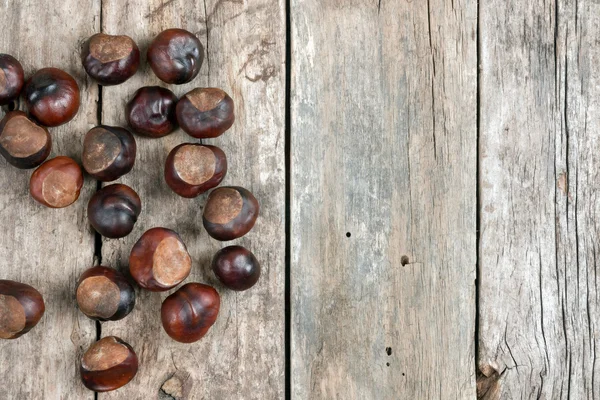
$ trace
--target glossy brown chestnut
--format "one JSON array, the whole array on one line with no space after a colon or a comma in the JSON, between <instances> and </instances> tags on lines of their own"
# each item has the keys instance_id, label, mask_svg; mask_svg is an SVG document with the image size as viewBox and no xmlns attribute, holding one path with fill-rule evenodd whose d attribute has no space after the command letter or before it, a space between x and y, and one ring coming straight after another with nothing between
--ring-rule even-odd
<instances>
[{"instance_id":1,"label":"glossy brown chestnut","mask_svg":"<svg viewBox=\"0 0 600 400\"><path fill-rule=\"evenodd\" d=\"M45 310L45 305L41 294L34 288L29 285L9 280L0 280L0 339L15 339L30 331L39 321L43 315Z\"/></svg>"},{"instance_id":2,"label":"glossy brown chestnut","mask_svg":"<svg viewBox=\"0 0 600 400\"><path fill-rule=\"evenodd\" d=\"M223 151L219 148L215 146L188 143L184 143L175 147L168 156L165 165L165 170L164 174L167 184L174 192L183 197L192 198L197 196L219 185L225 176L227 171L227 160Z\"/></svg>"},{"instance_id":3,"label":"glossy brown chestnut","mask_svg":"<svg viewBox=\"0 0 600 400\"><path fill-rule=\"evenodd\" d=\"M63 156L59 156L45 162L35 170L30 179L30 193L35 200L44 205L51 208L61 208L66 207L72 204L78 199L83 183L83 174L81 169L77 163L71 158Z\"/></svg>"},{"instance_id":4,"label":"glossy brown chestnut","mask_svg":"<svg viewBox=\"0 0 600 400\"><path fill-rule=\"evenodd\" d=\"M191 81L197 76L201 67L204 57L204 50L202 45L198 38L193 34L183 29L169 29L162 32L154 38L149 47L147 54L148 61L152 69L158 78L167 83L174 84L183 84Z\"/></svg>"},{"instance_id":5,"label":"glossy brown chestnut","mask_svg":"<svg viewBox=\"0 0 600 400\"><path fill-rule=\"evenodd\" d=\"M12 165L18 168L25 169L33 168L39 166L48 156L51 150L51 138L48 130L44 127L37 124L26 116L25 112L18 111L13 111L7 113L0 123L0 154Z\"/></svg>"},{"instance_id":6,"label":"glossy brown chestnut","mask_svg":"<svg viewBox=\"0 0 600 400\"><path fill-rule=\"evenodd\" d=\"M57 68L44 68L32 75L25 85L25 99L29 112L37 121L46 126L57 126L65 123L69 121L77 114L80 103L80 98L79 87L77 83L71 75Z\"/></svg>"},{"instance_id":7,"label":"glossy brown chestnut","mask_svg":"<svg viewBox=\"0 0 600 400\"><path fill-rule=\"evenodd\" d=\"M109 336L103 338L91 345L89 349L85 352L81 360L80 369L81 378L84 385L89 389L98 392L104 392L117 389L125 385L131 381L137 373L138 367L138 359L136 354L131 346L119 338L114 336Z\"/></svg>"},{"instance_id":8,"label":"glossy brown chestnut","mask_svg":"<svg viewBox=\"0 0 600 400\"><path fill-rule=\"evenodd\" d=\"M259 203L251 192L241 187L222 187L214 190L209 196L205 205L203 215L203 224L209 235L218 240L223 241L232 240L243 236L251 230L255 223L259 213Z\"/></svg>"},{"instance_id":9,"label":"glossy brown chestnut","mask_svg":"<svg viewBox=\"0 0 600 400\"><path fill-rule=\"evenodd\" d=\"M124 128L101 125L93 128L87 133L84 140L82 161L84 169L92 176L97 179L105 182L115 180L131 171L134 165L136 156L136 143L132 134Z\"/></svg>"},{"instance_id":10,"label":"glossy brown chestnut","mask_svg":"<svg viewBox=\"0 0 600 400\"><path fill-rule=\"evenodd\" d=\"M212 287L208 285L197 283L188 283L169 296L163 301L161 309L161 317L163 326L168 335L176 341L184 343L191 343L199 340L205 335L216 320L220 306L220 297L217 291Z\"/></svg>"},{"instance_id":11,"label":"glossy brown chestnut","mask_svg":"<svg viewBox=\"0 0 600 400\"><path fill-rule=\"evenodd\" d=\"M259 263L253 253L241 246L228 246L218 251L213 258L211 266L216 276L227 288L238 291L243 291L248 289L255 285L259 278L261 273L261 268Z\"/></svg>"},{"instance_id":12,"label":"glossy brown chestnut","mask_svg":"<svg viewBox=\"0 0 600 400\"><path fill-rule=\"evenodd\" d=\"M220 136L233 125L235 119L234 112L234 103L230 96L221 89L213 88L196 88L189 92L180 99L176 107L176 114L178 123L181 128L192 137L199 138L214 138Z\"/></svg>"},{"instance_id":13,"label":"glossy brown chestnut","mask_svg":"<svg viewBox=\"0 0 600 400\"><path fill-rule=\"evenodd\" d=\"M85 315L94 320L105 321L109 320L114 321L122 319L126 316L133 310L135 303L135 292L132 286L121 273L112 268L101 266L95 266L85 271L80 277L76 291L76 298L79 308Z\"/></svg>"},{"instance_id":14,"label":"glossy brown chestnut","mask_svg":"<svg viewBox=\"0 0 600 400\"><path fill-rule=\"evenodd\" d=\"M176 232L166 228L157 227L146 231L135 244L130 254L129 263L131 277L143 288L152 291L166 291L176 286L187 278L191 270L192 261L186 247L181 238Z\"/></svg>"},{"instance_id":15,"label":"glossy brown chestnut","mask_svg":"<svg viewBox=\"0 0 600 400\"><path fill-rule=\"evenodd\" d=\"M22 66L19 61L12 56L7 54L0 54L0 105L6 105L18 98L24 84L24 72Z\"/></svg>"},{"instance_id":16,"label":"glossy brown chestnut","mask_svg":"<svg viewBox=\"0 0 600 400\"><path fill-rule=\"evenodd\" d=\"M178 100L174 93L167 89L157 86L143 87L136 91L133 97L128 103L126 107L126 116L129 125L135 133L149 137L156 138L165 136L171 133L177 128L177 124L175 112L176 105Z\"/></svg>"},{"instance_id":17,"label":"glossy brown chestnut","mask_svg":"<svg viewBox=\"0 0 600 400\"><path fill-rule=\"evenodd\" d=\"M101 189L93 195L88 204L88 218L91 224L97 232L106 237L111 238L119 238L127 236L133 229L141 210L141 201L138 195L133 189L126 185L122 184L112 184Z\"/></svg>"},{"instance_id":18,"label":"glossy brown chestnut","mask_svg":"<svg viewBox=\"0 0 600 400\"><path fill-rule=\"evenodd\" d=\"M134 41L128 36L122 35L110 35L102 33L98 33L90 37L83 45L81 56L83 66L87 73L101 85L108 86L120 84L124 82L134 75L138 69L140 62L140 52L138 47Z\"/></svg>"}]
</instances>

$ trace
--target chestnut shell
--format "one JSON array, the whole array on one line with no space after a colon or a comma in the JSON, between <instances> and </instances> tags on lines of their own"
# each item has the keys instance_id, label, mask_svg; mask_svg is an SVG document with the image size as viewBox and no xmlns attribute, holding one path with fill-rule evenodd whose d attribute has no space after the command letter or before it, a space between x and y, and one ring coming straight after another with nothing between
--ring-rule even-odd
<instances>
[{"instance_id":1,"label":"chestnut shell","mask_svg":"<svg viewBox=\"0 0 600 400\"><path fill-rule=\"evenodd\" d=\"M126 117L129 125L134 132L147 137L157 138L165 136L171 133L177 128L177 124L175 110L178 99L176 95L168 89L157 86L151 86L138 89L132 98L127 104L126 109Z\"/></svg>"},{"instance_id":2,"label":"chestnut shell","mask_svg":"<svg viewBox=\"0 0 600 400\"><path fill-rule=\"evenodd\" d=\"M22 66L19 61L9 54L0 54L0 105L7 105L18 98L24 85L24 72Z\"/></svg>"},{"instance_id":3,"label":"chestnut shell","mask_svg":"<svg viewBox=\"0 0 600 400\"><path fill-rule=\"evenodd\" d=\"M192 143L184 143L175 147L169 154L165 163L165 168L164 172L165 180L168 185L174 192L183 197L189 198L193 198L219 185L224 178L227 172L227 160L224 152L219 147Z\"/></svg>"},{"instance_id":4,"label":"chestnut shell","mask_svg":"<svg viewBox=\"0 0 600 400\"><path fill-rule=\"evenodd\" d=\"M124 128L102 125L90 129L86 135L84 140L82 161L85 171L96 179L106 182L115 180L131 171L135 162L137 148L135 139L129 131Z\"/></svg>"},{"instance_id":5,"label":"chestnut shell","mask_svg":"<svg viewBox=\"0 0 600 400\"><path fill-rule=\"evenodd\" d=\"M10 280L0 280L0 339L15 339L30 331L39 321L45 312L45 306L42 295L33 287L22 283Z\"/></svg>"},{"instance_id":6,"label":"chestnut shell","mask_svg":"<svg viewBox=\"0 0 600 400\"><path fill-rule=\"evenodd\" d=\"M141 210L141 200L135 191L127 185L121 184L113 184L102 188L93 195L88 204L88 218L91 224L98 233L108 238L119 238L127 236L133 229Z\"/></svg>"},{"instance_id":7,"label":"chestnut shell","mask_svg":"<svg viewBox=\"0 0 600 400\"><path fill-rule=\"evenodd\" d=\"M83 384L89 389L98 392L104 392L117 389L129 383L136 375L138 368L138 358L135 352L131 346L119 338L114 336L108 336L92 344L82 357L80 365L80 373Z\"/></svg>"},{"instance_id":8,"label":"chestnut shell","mask_svg":"<svg viewBox=\"0 0 600 400\"><path fill-rule=\"evenodd\" d=\"M30 193L35 200L44 205L51 208L64 208L74 203L79 197L81 189L83 185L83 172L77 163L71 158L64 156L58 156L43 163L35 170L30 179Z\"/></svg>"},{"instance_id":9,"label":"chestnut shell","mask_svg":"<svg viewBox=\"0 0 600 400\"><path fill-rule=\"evenodd\" d=\"M211 286L199 283L188 283L166 298L161 307L161 318L163 327L168 335L176 341L184 343L191 343L199 340L205 335L216 320L220 306L220 297L217 291Z\"/></svg>"},{"instance_id":10,"label":"chestnut shell","mask_svg":"<svg viewBox=\"0 0 600 400\"><path fill-rule=\"evenodd\" d=\"M222 284L230 289L238 291L243 291L248 289L255 285L259 278L261 273L261 268L258 261L252 252L241 246L236 245L223 248L217 252L213 258L211 265L213 271Z\"/></svg>"},{"instance_id":11,"label":"chestnut shell","mask_svg":"<svg viewBox=\"0 0 600 400\"><path fill-rule=\"evenodd\" d=\"M220 136L232 126L235 120L234 107L233 101L229 95L221 89L215 88L196 88L185 94L179 101L176 108L176 114L178 123L183 130L191 136L195 138L214 138Z\"/></svg>"},{"instance_id":12,"label":"chestnut shell","mask_svg":"<svg viewBox=\"0 0 600 400\"><path fill-rule=\"evenodd\" d=\"M147 56L148 61L152 69L158 78L167 83L174 84L183 84L191 81L198 75L204 58L204 50L202 45L198 38L192 33L182 29L167 29L157 35L151 43L148 49Z\"/></svg>"},{"instance_id":13,"label":"chestnut shell","mask_svg":"<svg viewBox=\"0 0 600 400\"><path fill-rule=\"evenodd\" d=\"M64 71L56 68L43 68L32 75L25 85L25 99L30 114L41 124L49 127L61 125L73 119L77 113L80 105L80 97L79 86L73 77Z\"/></svg>"},{"instance_id":14,"label":"chestnut shell","mask_svg":"<svg viewBox=\"0 0 600 400\"><path fill-rule=\"evenodd\" d=\"M109 35L102 33L97 33L89 38L83 45L81 56L83 66L87 73L100 84L104 86L118 85L124 82L134 75L138 69L140 62L140 52L137 45L129 36L123 35Z\"/></svg>"},{"instance_id":15,"label":"chestnut shell","mask_svg":"<svg viewBox=\"0 0 600 400\"><path fill-rule=\"evenodd\" d=\"M48 156L52 147L52 143L50 135L47 129L29 118L23 111L12 111L7 113L0 123L0 154L12 165L21 169L28 169L38 167Z\"/></svg>"},{"instance_id":16,"label":"chestnut shell","mask_svg":"<svg viewBox=\"0 0 600 400\"><path fill-rule=\"evenodd\" d=\"M203 213L203 224L209 235L217 240L224 241L232 240L243 236L251 230L255 223L259 213L259 203L250 191L241 187L235 187L220 187L212 191L207 200Z\"/></svg>"},{"instance_id":17,"label":"chestnut shell","mask_svg":"<svg viewBox=\"0 0 600 400\"><path fill-rule=\"evenodd\" d=\"M122 319L128 315L133 309L135 305L135 291L133 287L121 273L115 269L103 266L95 266L85 271L81 276L78 283L76 291L76 299L80 310L88 317L95 320L104 321L110 320L114 321Z\"/></svg>"}]
</instances>

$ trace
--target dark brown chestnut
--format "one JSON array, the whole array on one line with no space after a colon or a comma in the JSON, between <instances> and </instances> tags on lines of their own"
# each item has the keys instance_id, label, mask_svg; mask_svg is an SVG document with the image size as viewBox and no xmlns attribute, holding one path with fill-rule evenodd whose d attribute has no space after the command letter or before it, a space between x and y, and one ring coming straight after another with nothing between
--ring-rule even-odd
<instances>
[{"instance_id":1,"label":"dark brown chestnut","mask_svg":"<svg viewBox=\"0 0 600 400\"><path fill-rule=\"evenodd\" d=\"M25 99L29 112L37 121L46 126L57 126L65 123L69 121L77 114L80 104L80 99L79 86L72 76L62 70L55 68L44 68L32 75L25 85Z\"/></svg>"},{"instance_id":2,"label":"dark brown chestnut","mask_svg":"<svg viewBox=\"0 0 600 400\"><path fill-rule=\"evenodd\" d=\"M176 105L178 100L174 93L168 89L157 86L151 86L149 87L143 87L136 91L132 99L127 103L126 110L126 116L129 125L135 133L149 137L156 138L165 136L171 133L177 128L177 124L175 112Z\"/></svg>"},{"instance_id":3,"label":"dark brown chestnut","mask_svg":"<svg viewBox=\"0 0 600 400\"><path fill-rule=\"evenodd\" d=\"M45 305L41 294L34 288L26 284L9 280L0 280L0 339L15 339L30 331L39 321L45 312Z\"/></svg>"},{"instance_id":4,"label":"dark brown chestnut","mask_svg":"<svg viewBox=\"0 0 600 400\"><path fill-rule=\"evenodd\" d=\"M22 66L19 61L12 56L7 54L0 54L0 105L7 105L18 98L24 84L24 72Z\"/></svg>"},{"instance_id":5,"label":"dark brown chestnut","mask_svg":"<svg viewBox=\"0 0 600 400\"><path fill-rule=\"evenodd\" d=\"M105 321L109 320L114 321L122 319L128 315L133 309L135 304L135 292L132 286L121 273L112 268L101 266L95 266L85 271L80 277L76 291L76 298L79 308L85 315L94 320Z\"/></svg>"},{"instance_id":6,"label":"dark brown chestnut","mask_svg":"<svg viewBox=\"0 0 600 400\"><path fill-rule=\"evenodd\" d=\"M175 147L168 156L165 165L165 170L164 174L166 182L173 191L182 197L191 198L195 197L219 185L225 176L227 171L227 160L224 152L219 148L215 146L188 143L184 143Z\"/></svg>"},{"instance_id":7,"label":"dark brown chestnut","mask_svg":"<svg viewBox=\"0 0 600 400\"><path fill-rule=\"evenodd\" d=\"M135 352L131 346L119 338L114 336L110 336L103 338L91 345L89 349L85 352L81 360L80 369L81 378L84 385L89 389L98 392L105 392L115 390L129 383L136 375L138 368L138 358Z\"/></svg>"},{"instance_id":8,"label":"dark brown chestnut","mask_svg":"<svg viewBox=\"0 0 600 400\"><path fill-rule=\"evenodd\" d=\"M126 185L122 184L113 184L105 187L96 192L89 201L87 210L90 223L98 233L108 238L119 238L127 236L133 229L141 210L141 201L138 195L133 189Z\"/></svg>"},{"instance_id":9,"label":"dark brown chestnut","mask_svg":"<svg viewBox=\"0 0 600 400\"><path fill-rule=\"evenodd\" d=\"M232 240L243 236L251 230L255 223L259 213L259 203L251 192L241 187L222 187L214 190L209 196L205 205L203 215L203 224L209 235L218 240L223 241Z\"/></svg>"},{"instance_id":10,"label":"dark brown chestnut","mask_svg":"<svg viewBox=\"0 0 600 400\"><path fill-rule=\"evenodd\" d=\"M130 254L129 265L131 275L140 287L152 291L166 291L176 286L187 278L191 270L192 261L186 247L181 238L176 232L166 228L157 227L146 231L135 244Z\"/></svg>"},{"instance_id":11,"label":"dark brown chestnut","mask_svg":"<svg viewBox=\"0 0 600 400\"><path fill-rule=\"evenodd\" d=\"M71 158L63 156L59 156L45 162L35 170L30 179L30 193L35 200L44 205L51 208L61 208L66 207L74 203L79 197L80 191L83 185L83 174L81 169L77 163Z\"/></svg>"},{"instance_id":12,"label":"dark brown chestnut","mask_svg":"<svg viewBox=\"0 0 600 400\"><path fill-rule=\"evenodd\" d=\"M219 136L229 129L233 124L235 119L234 112L234 103L230 96L221 89L213 88L196 88L189 92L180 99L176 107L176 115L179 126L187 133L191 136L197 138L214 138Z\"/></svg>"},{"instance_id":13,"label":"dark brown chestnut","mask_svg":"<svg viewBox=\"0 0 600 400\"><path fill-rule=\"evenodd\" d=\"M259 278L261 273L261 268L259 263L253 253L241 246L228 246L218 251L213 258L211 266L216 276L227 288L238 291L243 291L248 289L255 285Z\"/></svg>"},{"instance_id":14,"label":"dark brown chestnut","mask_svg":"<svg viewBox=\"0 0 600 400\"><path fill-rule=\"evenodd\" d=\"M18 168L25 169L35 168L41 164L48 156L51 150L51 138L48 130L44 127L37 124L26 116L25 112L18 111L13 111L7 113L0 123L0 154L12 165Z\"/></svg>"},{"instance_id":15,"label":"dark brown chestnut","mask_svg":"<svg viewBox=\"0 0 600 400\"><path fill-rule=\"evenodd\" d=\"M204 50L202 45L198 38L193 34L183 29L167 29L156 36L148 48L147 57L149 63L152 69L158 78L167 83L174 84L183 84L191 81L197 76L201 67L204 57Z\"/></svg>"},{"instance_id":16,"label":"dark brown chestnut","mask_svg":"<svg viewBox=\"0 0 600 400\"><path fill-rule=\"evenodd\" d=\"M97 179L105 182L115 180L131 171L134 165L136 156L136 142L132 134L125 128L101 125L93 128L87 133L84 140L82 161L84 169L92 176Z\"/></svg>"},{"instance_id":17,"label":"dark brown chestnut","mask_svg":"<svg viewBox=\"0 0 600 400\"><path fill-rule=\"evenodd\" d=\"M167 334L176 341L184 343L191 343L199 340L205 335L216 320L220 306L220 297L217 291L212 287L208 285L197 283L188 283L169 296L163 301L161 309L161 317L163 326Z\"/></svg>"},{"instance_id":18,"label":"dark brown chestnut","mask_svg":"<svg viewBox=\"0 0 600 400\"><path fill-rule=\"evenodd\" d=\"M138 47L134 41L128 36L122 35L110 35L102 33L98 33L90 37L83 45L81 56L83 66L87 73L101 85L106 86L117 85L123 83L135 74L138 69L140 62L140 52Z\"/></svg>"}]
</instances>

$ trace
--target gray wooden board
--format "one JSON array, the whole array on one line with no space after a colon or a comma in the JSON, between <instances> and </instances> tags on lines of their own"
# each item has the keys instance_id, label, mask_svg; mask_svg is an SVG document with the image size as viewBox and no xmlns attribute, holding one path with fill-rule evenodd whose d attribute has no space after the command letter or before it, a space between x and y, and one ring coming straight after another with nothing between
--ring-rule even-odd
<instances>
[{"instance_id":1,"label":"gray wooden board","mask_svg":"<svg viewBox=\"0 0 600 400\"><path fill-rule=\"evenodd\" d=\"M140 369L135 379L128 385L114 392L99 395L100 399L113 398L150 399L155 397L197 399L275 399L284 397L284 310L285 242L284 223L285 201L284 133L285 109L285 10L283 1L259 0L248 2L235 1L133 0L103 0L103 32L111 34L128 34L135 40L144 54L151 39L165 28L180 27L195 33L206 47L207 55L199 76L190 84L168 87L180 96L194 87L220 87L230 94L236 105L236 121L233 127L220 138L204 142L220 146L227 153L229 169L223 185L241 185L252 191L261 203L261 214L255 228L245 237L236 241L252 250L263 265L262 275L258 285L246 292L237 293L227 290L217 282L209 267L212 255L223 245L208 236L202 226L201 214L206 195L193 200L180 198L169 189L163 179L163 166L168 152L179 143L197 141L180 131L161 139L148 139L137 137L138 155L133 171L118 181L127 184L139 193L143 204L142 213L131 235L121 240L104 240L102 250L103 264L127 271L130 249L144 231L152 227L163 226L179 231L193 259L192 273L186 282L206 282L215 286L221 295L221 310L216 323L202 340L194 344L180 344L170 339L163 330L160 320L160 306L167 293L162 294L139 291L136 306L132 314L122 321L102 323L102 336L115 335L130 343L140 357ZM146 85L165 85L156 78L144 60L142 69L124 85L103 88L102 122L109 125L125 125L124 108L127 101L139 87Z\"/></svg>"},{"instance_id":2,"label":"gray wooden board","mask_svg":"<svg viewBox=\"0 0 600 400\"><path fill-rule=\"evenodd\" d=\"M293 399L471 399L475 396L474 335L475 330L477 94L477 2L473 0L453 1L433 0L427 1L291 0L292 63L291 146L291 226L292 364L291 387ZM408 257L408 263L402 266L402 256Z\"/></svg>"},{"instance_id":3,"label":"gray wooden board","mask_svg":"<svg viewBox=\"0 0 600 400\"><path fill-rule=\"evenodd\" d=\"M480 339L479 343L480 397L485 398L595 399L600 397L600 378L595 370L598 339L598 293L596 260L598 249L598 220L600 205L597 200L600 160L598 156L598 100L600 96L600 48L597 41L600 24L600 4L596 1L499 1L481 2L481 240Z\"/></svg>"},{"instance_id":4,"label":"gray wooden board","mask_svg":"<svg viewBox=\"0 0 600 400\"><path fill-rule=\"evenodd\" d=\"M78 365L81 354L95 339L95 324L77 310L74 299L74 292L80 273L94 263L94 236L86 221L85 205L95 189L96 182L86 178L79 200L67 208L56 210L47 208L35 202L29 195L29 179L33 170L17 170L0 157L0 232L0 279L11 279L32 285L40 291L45 300L46 312L42 319L32 331L17 340L0 340L0 373L3 399L93 399L95 395L80 384ZM51 9L42 6L36 1L0 1L0 52L11 54L22 62L27 79L36 69L52 66L66 70L75 77L81 88L81 109L74 120L62 126L49 129L53 142L51 157L66 155L80 161L82 135L96 123L97 86L85 75L79 60L79 42L99 29L100 1L91 1L87 7L80 7L78 0L64 0L52 4Z\"/></svg>"}]
</instances>

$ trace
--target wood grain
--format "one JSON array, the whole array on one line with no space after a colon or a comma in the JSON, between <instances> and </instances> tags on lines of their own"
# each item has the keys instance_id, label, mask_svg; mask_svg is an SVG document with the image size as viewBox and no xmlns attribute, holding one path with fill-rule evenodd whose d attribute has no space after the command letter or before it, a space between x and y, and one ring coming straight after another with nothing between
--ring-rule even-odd
<instances>
[{"instance_id":1,"label":"wood grain","mask_svg":"<svg viewBox=\"0 0 600 400\"><path fill-rule=\"evenodd\" d=\"M476 204L477 83L476 55L477 1L340 1L292 0L292 134L291 292L292 298L292 399L426 399L430 398L471 399L475 396L474 335L475 328Z\"/></svg>"},{"instance_id":2,"label":"wood grain","mask_svg":"<svg viewBox=\"0 0 600 400\"><path fill-rule=\"evenodd\" d=\"M181 398L190 399L213 398L275 399L284 397L284 265L285 245L284 222L285 200L284 154L285 78L285 18L283 1L259 0L250 2L209 0L183 1L103 0L103 32L113 34L127 34L135 40L143 53L154 36L164 29L174 27L183 28L197 34L208 53L199 76L190 84L168 87L180 97L194 87L220 87L235 100L237 122L221 138L205 141L223 148L228 158L229 171L222 185L241 185L252 191L261 203L261 214L255 227L246 237L236 241L252 250L263 265L262 275L258 285L246 292L236 293L227 290L217 282L209 267L212 256L222 245L208 236L202 226L201 212L207 195L190 200L181 198L169 190L163 178L163 166L169 151L179 143L196 141L180 130L165 138L153 140L137 136L138 156L133 171L119 181L134 187L143 201L142 213L132 234L121 240L105 240L102 249L103 263L126 271L131 247L144 231L153 227L162 226L179 231L193 259L192 273L186 282L204 282L214 285L221 294L221 309L218 319L205 338L192 345L176 343L163 331L160 320L161 301L168 295L138 291L137 305L133 313L121 322L102 324L102 335L117 335L132 345L140 358L140 369L136 378L125 387L113 393L100 394L98 398ZM103 124L125 125L124 105L138 88L145 85L162 85L143 60L141 71L124 85L103 88Z\"/></svg>"},{"instance_id":3,"label":"wood grain","mask_svg":"<svg viewBox=\"0 0 600 400\"><path fill-rule=\"evenodd\" d=\"M95 181L87 178L78 201L68 208L55 210L47 208L35 202L29 194L29 178L34 170L19 170L11 166L2 158L0 162L0 232L0 279L11 279L32 285L40 291L45 300L46 312L39 324L30 332L17 340L0 341L0 371L3 399L93 399L95 395L80 384L78 367L81 354L95 339L95 324L78 311L74 298L76 284L81 272L93 264L94 246L93 234L86 221L85 205L95 188ZM87 7L80 7L77 0L66 0L52 4L52 10L40 6L39 2L27 0L4 1L0 2L0 23L3 32L0 36L0 51L12 54L23 64L27 78L37 69L51 66L64 69L76 78L81 90L81 108L75 119L63 126L49 129L53 140L53 149L50 156L67 155L80 162L82 136L96 121L97 86L87 78L79 60L79 42L99 29L100 1L91 1Z\"/></svg>"},{"instance_id":4,"label":"wood grain","mask_svg":"<svg viewBox=\"0 0 600 400\"><path fill-rule=\"evenodd\" d=\"M597 200L600 160L597 156L599 123L596 117L600 95L600 49L597 44L600 22L600 3L593 1L525 1L488 1L481 4L481 266L479 368L482 398L568 398L579 399L600 397L600 378L596 370L599 312L596 259L598 248L598 219L600 204Z\"/></svg>"}]
</instances>

